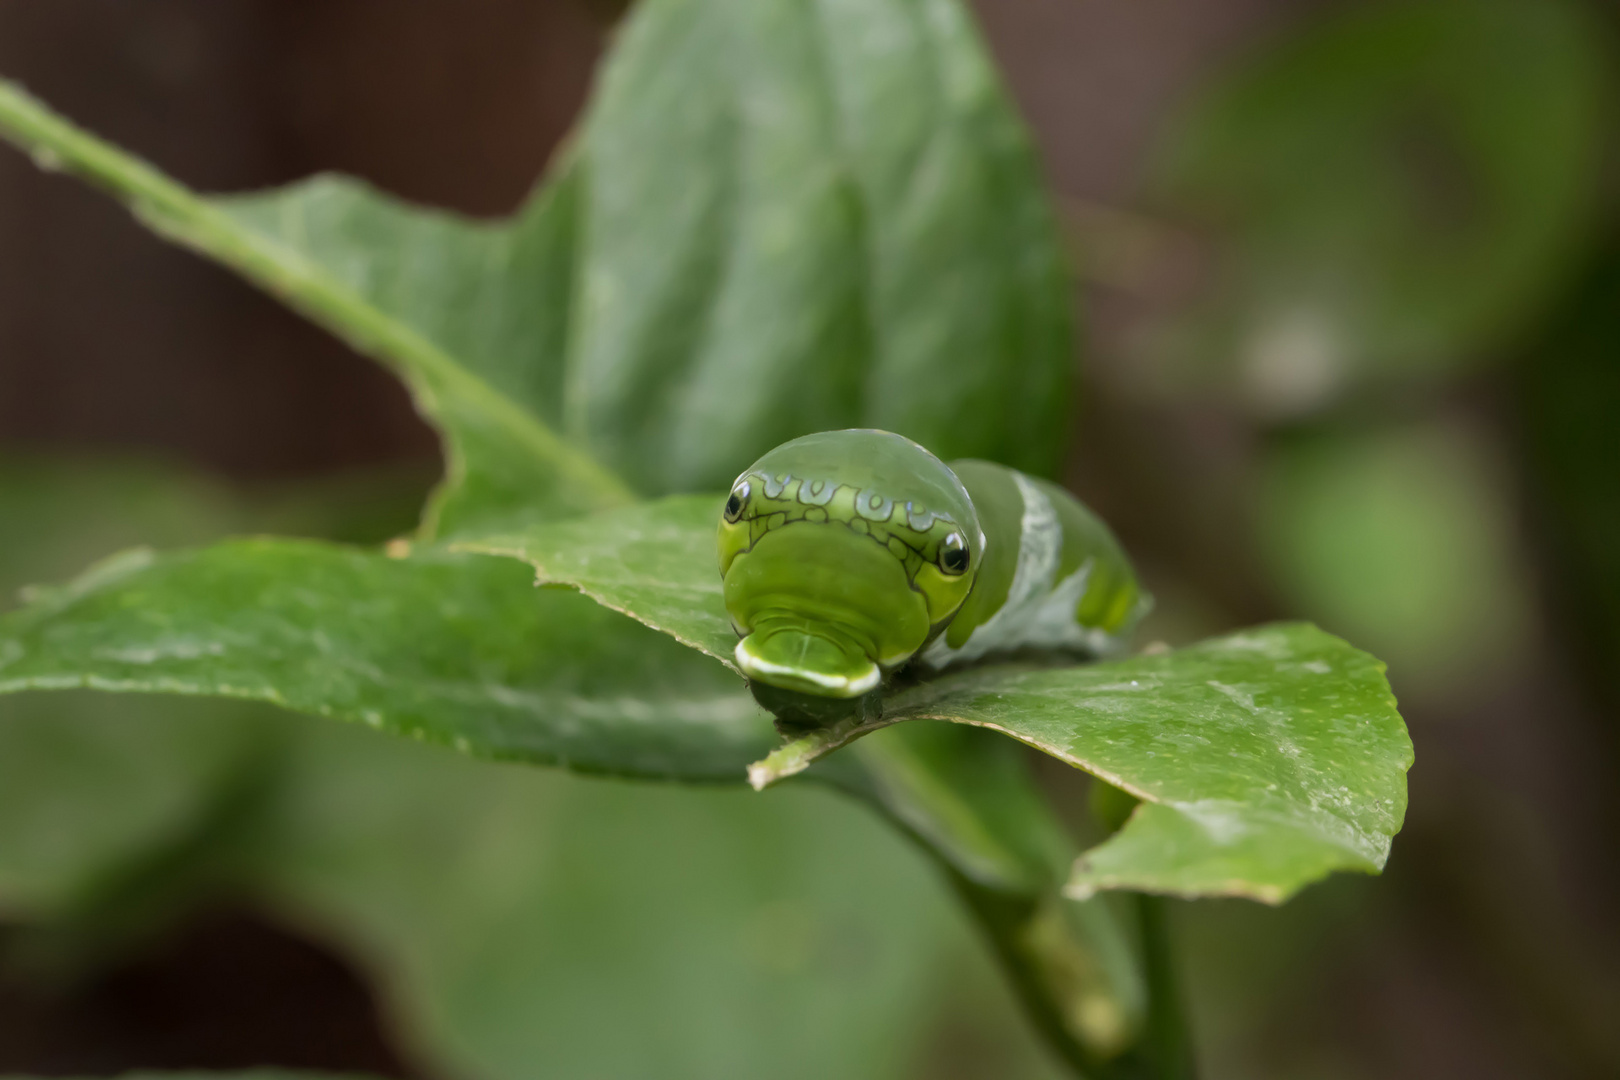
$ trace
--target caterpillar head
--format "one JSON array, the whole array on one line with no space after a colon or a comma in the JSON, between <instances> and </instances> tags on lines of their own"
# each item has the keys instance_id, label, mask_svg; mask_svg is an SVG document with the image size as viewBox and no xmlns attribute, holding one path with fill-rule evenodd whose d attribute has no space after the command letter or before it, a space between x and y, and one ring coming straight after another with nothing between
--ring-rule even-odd
<instances>
[{"instance_id":1,"label":"caterpillar head","mask_svg":"<svg viewBox=\"0 0 1620 1080\"><path fill-rule=\"evenodd\" d=\"M741 638L736 648L736 661L751 680L778 688L825 697L854 698L876 689L885 674L906 662L949 622L970 591L985 544L972 501L953 472L923 447L891 432L857 429L813 434L773 449L737 478L722 509L718 545L726 608Z\"/></svg>"}]
</instances>

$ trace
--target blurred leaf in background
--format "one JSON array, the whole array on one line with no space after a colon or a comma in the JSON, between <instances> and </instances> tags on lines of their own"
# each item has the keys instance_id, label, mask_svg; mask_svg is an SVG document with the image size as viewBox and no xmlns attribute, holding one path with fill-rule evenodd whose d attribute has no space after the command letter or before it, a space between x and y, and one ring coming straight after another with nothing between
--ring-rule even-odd
<instances>
[{"instance_id":1,"label":"blurred leaf in background","mask_svg":"<svg viewBox=\"0 0 1620 1080\"><path fill-rule=\"evenodd\" d=\"M1197 95L1164 146L1142 208L1195 231L1192 287L1165 298L1150 293L1113 359L1113 431L1155 430L1132 447L1164 474L1125 463L1135 505L1170 494L1201 514L1143 513L1149 545L1174 554L1186 584L1155 588L1165 605L1200 602L1253 618L1250 607L1311 618L1385 658L1418 747L1410 819L1387 879L1374 890L1351 878L1328 882L1275 912L1218 902L1181 908L1205 1066L1213 1076L1612 1076L1616 1068L1614 870L1617 672L1612 538L1620 535L1618 291L1614 256L1615 42L1614 4L1486 0L1397 3L1373 0L1307 15ZM1569 680L1569 657L1582 661L1601 732ZM1178 234L1142 231L1167 253Z\"/></svg>"},{"instance_id":2,"label":"blurred leaf in background","mask_svg":"<svg viewBox=\"0 0 1620 1080\"><path fill-rule=\"evenodd\" d=\"M1260 469L1256 528L1266 566L1286 604L1388 659L1400 689L1459 692L1486 671L1504 679L1535 635L1531 603L1509 495L1501 481L1501 468L1479 435L1463 425L1434 422L1360 430L1323 429L1275 439Z\"/></svg>"},{"instance_id":3,"label":"blurred leaf in background","mask_svg":"<svg viewBox=\"0 0 1620 1080\"><path fill-rule=\"evenodd\" d=\"M0 705L0 912L15 927L0 953L6 963L51 978L70 978L80 967L120 955L180 909L224 884L217 860L229 860L246 803L252 801L279 739L269 717L239 706L122 699L81 693L24 696Z\"/></svg>"},{"instance_id":4,"label":"blurred leaf in background","mask_svg":"<svg viewBox=\"0 0 1620 1080\"><path fill-rule=\"evenodd\" d=\"M271 836L262 882L278 907L363 958L385 978L406 1043L452 1073L507 1077L567 1075L853 1077L1047 1075L1045 1065L965 921L920 854L858 806L827 790L799 789L758 797L747 791L701 791L578 779L562 773L474 763L417 746L321 725L302 741Z\"/></svg>"},{"instance_id":5,"label":"blurred leaf in background","mask_svg":"<svg viewBox=\"0 0 1620 1080\"><path fill-rule=\"evenodd\" d=\"M1305 415L1346 395L1366 395L1411 382L1431 385L1462 362L1485 358L1509 335L1522 331L1563 284L1596 206L1594 176L1608 113L1603 29L1582 5L1564 0L1382 0L1350 6L1265 53L1197 103L1166 147L1156 197L1170 213L1209 228L1216 255L1207 294L1160 330L1155 346L1184 380L1225 386L1236 401L1273 418Z\"/></svg>"},{"instance_id":6,"label":"blurred leaf in background","mask_svg":"<svg viewBox=\"0 0 1620 1080\"><path fill-rule=\"evenodd\" d=\"M1552 590L1563 621L1561 639L1584 667L1588 689L1609 711L1614 735L1620 738L1620 242L1611 236L1593 258L1577 289L1549 319L1547 330L1526 348L1515 383L1519 430L1528 454L1535 532L1549 547Z\"/></svg>"}]
</instances>

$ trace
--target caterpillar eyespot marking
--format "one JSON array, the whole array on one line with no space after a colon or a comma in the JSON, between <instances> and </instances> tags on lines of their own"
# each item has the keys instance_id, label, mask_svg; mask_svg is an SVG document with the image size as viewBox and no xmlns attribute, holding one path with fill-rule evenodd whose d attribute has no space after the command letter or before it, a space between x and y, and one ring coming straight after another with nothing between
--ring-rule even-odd
<instances>
[{"instance_id":1,"label":"caterpillar eyespot marking","mask_svg":"<svg viewBox=\"0 0 1620 1080\"><path fill-rule=\"evenodd\" d=\"M746 493L734 491L729 497L723 509L723 516L726 521L734 523L740 518L746 497Z\"/></svg>"}]
</instances>

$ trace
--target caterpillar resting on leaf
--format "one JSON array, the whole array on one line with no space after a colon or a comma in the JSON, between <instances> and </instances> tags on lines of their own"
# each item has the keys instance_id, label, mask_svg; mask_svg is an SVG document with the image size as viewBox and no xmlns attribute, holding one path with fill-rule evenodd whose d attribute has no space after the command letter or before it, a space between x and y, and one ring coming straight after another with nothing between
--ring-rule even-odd
<instances>
[{"instance_id":1,"label":"caterpillar resting on leaf","mask_svg":"<svg viewBox=\"0 0 1620 1080\"><path fill-rule=\"evenodd\" d=\"M885 431L857 429L819 433L791 441L765 454L737 478L724 505L717 538L726 609L738 633L735 660L754 685L822 699L855 699L879 690L885 677L914 660L928 671L1024 650L1059 650L1098 656L1119 649L1149 604L1122 549L1103 522L1063 489L1003 466L971 459L946 464L915 442Z\"/></svg>"}]
</instances>

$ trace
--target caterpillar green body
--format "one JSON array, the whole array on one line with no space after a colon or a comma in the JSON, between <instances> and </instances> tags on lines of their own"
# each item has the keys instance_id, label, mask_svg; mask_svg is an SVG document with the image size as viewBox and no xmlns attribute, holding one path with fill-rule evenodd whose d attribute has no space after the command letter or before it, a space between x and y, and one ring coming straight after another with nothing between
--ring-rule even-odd
<instances>
[{"instance_id":1,"label":"caterpillar green body","mask_svg":"<svg viewBox=\"0 0 1620 1080\"><path fill-rule=\"evenodd\" d=\"M1057 486L993 463L971 460L944 463L913 441L888 432L857 429L808 435L771 450L736 479L722 513L717 543L726 607L738 635L736 661L753 683L822 698L857 698L877 690L887 675L912 662L933 670L1022 650L1063 650L1097 657L1121 648L1148 603L1120 546L1099 518Z\"/></svg>"}]
</instances>

